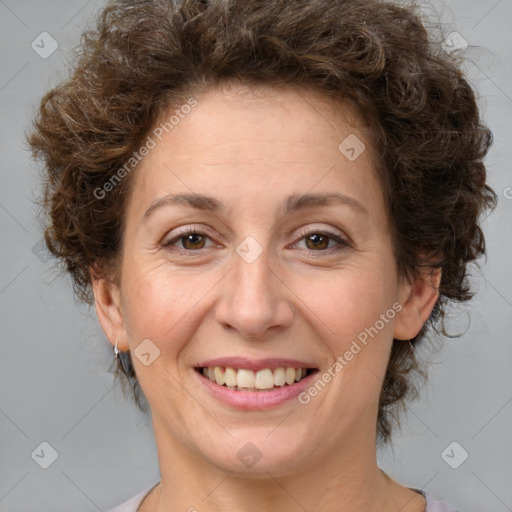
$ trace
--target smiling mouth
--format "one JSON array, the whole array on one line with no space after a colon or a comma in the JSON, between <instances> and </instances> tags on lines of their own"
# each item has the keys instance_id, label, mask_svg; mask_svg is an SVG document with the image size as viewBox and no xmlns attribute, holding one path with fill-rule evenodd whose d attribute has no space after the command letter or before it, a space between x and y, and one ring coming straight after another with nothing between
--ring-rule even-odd
<instances>
[{"instance_id":1,"label":"smiling mouth","mask_svg":"<svg viewBox=\"0 0 512 512\"><path fill-rule=\"evenodd\" d=\"M233 390L242 391L269 391L280 388L292 386L312 374L319 371L315 368L298 368L288 367L266 368L256 371L248 369L214 366L216 367L196 367L195 370L206 378L220 386Z\"/></svg>"}]
</instances>

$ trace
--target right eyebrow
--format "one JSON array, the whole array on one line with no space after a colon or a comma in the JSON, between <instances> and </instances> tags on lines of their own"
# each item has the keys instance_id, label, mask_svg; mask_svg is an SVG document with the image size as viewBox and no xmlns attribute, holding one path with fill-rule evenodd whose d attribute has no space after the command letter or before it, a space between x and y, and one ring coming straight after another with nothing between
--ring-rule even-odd
<instances>
[{"instance_id":1,"label":"right eyebrow","mask_svg":"<svg viewBox=\"0 0 512 512\"><path fill-rule=\"evenodd\" d=\"M183 205L202 210L210 211L214 212L221 211L225 209L223 204L215 198L207 196L194 194L169 194L155 201L144 213L143 217L147 218L151 215L158 209L165 206L174 205Z\"/></svg>"}]
</instances>

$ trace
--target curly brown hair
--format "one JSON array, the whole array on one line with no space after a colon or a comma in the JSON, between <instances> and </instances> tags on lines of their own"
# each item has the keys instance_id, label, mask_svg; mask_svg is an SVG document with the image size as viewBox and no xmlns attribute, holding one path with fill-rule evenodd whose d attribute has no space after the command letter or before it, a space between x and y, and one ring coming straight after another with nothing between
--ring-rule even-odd
<instances>
[{"instance_id":1,"label":"curly brown hair","mask_svg":"<svg viewBox=\"0 0 512 512\"><path fill-rule=\"evenodd\" d=\"M124 210L133 172L100 199L96 192L120 169L140 146L161 113L185 103L192 94L200 94L220 84L234 81L253 86L289 86L315 91L327 99L351 101L370 128L379 177L390 215L394 250L399 276L413 279L424 268L442 268L439 298L427 322L411 343L418 344L444 315L447 303L467 301L473 296L468 281L468 265L485 253L485 240L479 224L482 212L496 207L497 195L486 183L484 158L492 141L492 133L481 121L475 95L456 58L445 52L429 31L417 6L374 0L121 0L108 3L98 18L96 28L84 33L71 76L44 95L28 141L35 157L44 161L43 211L47 214L45 237L48 248L71 275L77 296L91 305L91 267L104 276L116 276L122 246ZM387 442L404 401L419 393L414 375L427 376L409 344L395 340L380 397L377 425L378 442ZM121 353L116 375L129 384L139 408L147 411L147 402L140 388L129 353Z\"/></svg>"}]
</instances>

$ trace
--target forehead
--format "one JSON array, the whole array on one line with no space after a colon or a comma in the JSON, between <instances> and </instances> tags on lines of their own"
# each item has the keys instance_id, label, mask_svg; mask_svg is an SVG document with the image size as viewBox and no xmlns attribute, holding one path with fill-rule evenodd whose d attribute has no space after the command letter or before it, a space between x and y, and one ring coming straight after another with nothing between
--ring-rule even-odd
<instances>
[{"instance_id":1,"label":"forehead","mask_svg":"<svg viewBox=\"0 0 512 512\"><path fill-rule=\"evenodd\" d=\"M185 142L194 136L197 150L208 151L213 154L218 148L225 152L231 147L235 150L244 145L263 143L267 145L274 143L277 155L286 155L286 149L282 144L299 145L310 151L321 143L323 150L329 144L335 155L340 141L350 134L357 134L368 140L370 135L352 103L348 102L336 102L310 90L287 87L260 86L255 88L245 85L226 84L208 91L196 99L198 103L191 113L180 120L180 130L173 129L177 142ZM156 125L164 123L170 112L163 112ZM255 150L254 158L258 158L258 154ZM277 152L280 144L282 152Z\"/></svg>"},{"instance_id":2,"label":"forehead","mask_svg":"<svg viewBox=\"0 0 512 512\"><path fill-rule=\"evenodd\" d=\"M150 133L156 144L139 165L132 185L134 194L152 199L164 192L180 191L206 193L213 187L222 195L237 199L233 192L253 191L253 196L266 190L275 196L304 192L309 189L325 192L341 186L347 194L359 195L361 191L374 192L377 185L373 171L374 167L367 128L349 103L336 103L313 92L288 88L231 86L223 89L215 89L194 97L196 105L179 116L180 106L176 105L161 114ZM344 152L347 140L361 144L355 148L359 155L352 161ZM172 129L168 121L174 115Z\"/></svg>"}]
</instances>

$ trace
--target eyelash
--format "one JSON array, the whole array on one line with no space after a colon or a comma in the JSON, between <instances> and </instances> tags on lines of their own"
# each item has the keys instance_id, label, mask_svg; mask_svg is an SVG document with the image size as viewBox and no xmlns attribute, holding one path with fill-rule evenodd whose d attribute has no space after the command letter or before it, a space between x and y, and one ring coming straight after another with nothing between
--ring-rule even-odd
<instances>
[{"instance_id":1,"label":"eyelash","mask_svg":"<svg viewBox=\"0 0 512 512\"><path fill-rule=\"evenodd\" d=\"M299 233L300 237L299 241L295 245L307 237L314 234L324 236L338 243L338 246L316 251L315 250L305 249L304 250L311 253L325 253L330 254L345 249L350 248L351 244L336 234L325 231L311 229L308 231L303 231ZM175 243L184 238L193 234L199 235L207 238L211 238L204 232L191 226L184 231L178 234L171 239L162 243L163 248L170 248ZM198 253L206 248L195 250L176 248L174 250L181 254L185 254L189 255L194 252Z\"/></svg>"}]
</instances>

